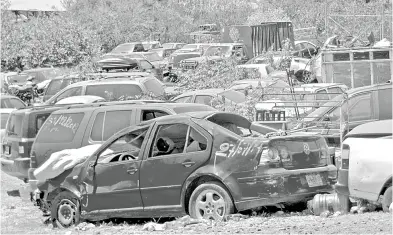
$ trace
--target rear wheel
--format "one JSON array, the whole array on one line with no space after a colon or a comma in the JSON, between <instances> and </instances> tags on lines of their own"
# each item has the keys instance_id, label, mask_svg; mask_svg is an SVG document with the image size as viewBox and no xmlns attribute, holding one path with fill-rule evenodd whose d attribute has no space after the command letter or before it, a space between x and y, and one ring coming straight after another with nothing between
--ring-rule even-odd
<instances>
[{"instance_id":1,"label":"rear wheel","mask_svg":"<svg viewBox=\"0 0 393 235\"><path fill-rule=\"evenodd\" d=\"M79 201L75 195L67 191L63 191L57 195L51 204L51 218L55 226L62 228L67 228L71 226L79 223L80 218Z\"/></svg>"},{"instance_id":2,"label":"rear wheel","mask_svg":"<svg viewBox=\"0 0 393 235\"><path fill-rule=\"evenodd\" d=\"M383 211L385 212L389 212L389 208L392 202L392 186L389 186L386 190L383 196L382 205Z\"/></svg>"},{"instance_id":3,"label":"rear wheel","mask_svg":"<svg viewBox=\"0 0 393 235\"><path fill-rule=\"evenodd\" d=\"M234 205L231 197L227 191L221 183L215 182L208 182L198 186L191 195L189 205L189 210L191 218L202 219L212 219L217 221L222 220L225 216L230 214L234 212Z\"/></svg>"}]
</instances>

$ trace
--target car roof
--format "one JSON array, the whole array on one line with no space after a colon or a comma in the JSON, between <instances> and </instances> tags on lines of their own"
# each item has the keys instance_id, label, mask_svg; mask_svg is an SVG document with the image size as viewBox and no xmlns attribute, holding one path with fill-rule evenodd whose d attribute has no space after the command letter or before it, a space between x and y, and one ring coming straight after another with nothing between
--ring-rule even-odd
<instances>
[{"instance_id":1,"label":"car roof","mask_svg":"<svg viewBox=\"0 0 393 235\"><path fill-rule=\"evenodd\" d=\"M348 94L353 94L365 91L373 90L383 88L392 88L393 84L389 83L385 83L381 84L376 84L368 86L366 86L355 88L348 90Z\"/></svg>"},{"instance_id":2,"label":"car roof","mask_svg":"<svg viewBox=\"0 0 393 235\"><path fill-rule=\"evenodd\" d=\"M44 71L51 70L55 70L58 68L34 68L36 69L31 69L22 71L22 73L25 72L31 72Z\"/></svg>"},{"instance_id":3,"label":"car roof","mask_svg":"<svg viewBox=\"0 0 393 235\"><path fill-rule=\"evenodd\" d=\"M137 77L133 78L121 77L115 78L111 77L106 79L102 79L83 81L77 82L69 85L67 88L80 86L91 85L98 85L117 84L139 84L146 80L153 78L151 77Z\"/></svg>"},{"instance_id":4,"label":"car roof","mask_svg":"<svg viewBox=\"0 0 393 235\"><path fill-rule=\"evenodd\" d=\"M4 114L3 113L5 114L8 113L8 114L17 109L13 108L1 108L0 111L0 113Z\"/></svg>"},{"instance_id":5,"label":"car roof","mask_svg":"<svg viewBox=\"0 0 393 235\"><path fill-rule=\"evenodd\" d=\"M244 45L244 43L215 43L211 45L214 46L229 46L240 45Z\"/></svg>"},{"instance_id":6,"label":"car roof","mask_svg":"<svg viewBox=\"0 0 393 235\"><path fill-rule=\"evenodd\" d=\"M4 99L3 98L5 99L14 98L20 99L19 98L13 95L5 94L1 94L1 95L0 99Z\"/></svg>"},{"instance_id":7,"label":"car roof","mask_svg":"<svg viewBox=\"0 0 393 235\"><path fill-rule=\"evenodd\" d=\"M187 96L196 94L200 95L207 94L215 94L213 95L220 93L224 91L226 89L220 88L216 88L214 89L205 89L197 90L186 92L176 97L176 98L179 97Z\"/></svg>"},{"instance_id":8,"label":"car roof","mask_svg":"<svg viewBox=\"0 0 393 235\"><path fill-rule=\"evenodd\" d=\"M87 104L72 105L63 109L56 111L57 112L64 112L66 113L71 112L75 112L75 110L84 111L94 110L98 108L112 107L114 106L123 107L132 105L133 107L138 108L161 108L163 107L171 109L175 108L188 107L201 107L201 106L205 107L208 106L203 104L189 103L178 103L165 101L155 100L129 100L125 101L102 102L99 103Z\"/></svg>"},{"instance_id":9,"label":"car roof","mask_svg":"<svg viewBox=\"0 0 393 235\"><path fill-rule=\"evenodd\" d=\"M364 136L387 136L392 135L392 119L388 119L390 120L382 120L363 124L356 127L345 136L345 138L351 137Z\"/></svg>"}]
</instances>

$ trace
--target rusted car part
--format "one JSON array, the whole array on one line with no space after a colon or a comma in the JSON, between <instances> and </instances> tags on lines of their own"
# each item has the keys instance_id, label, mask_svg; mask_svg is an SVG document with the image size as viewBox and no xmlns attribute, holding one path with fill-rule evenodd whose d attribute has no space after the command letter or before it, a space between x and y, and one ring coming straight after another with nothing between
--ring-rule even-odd
<instances>
[{"instance_id":1,"label":"rusted car part","mask_svg":"<svg viewBox=\"0 0 393 235\"><path fill-rule=\"evenodd\" d=\"M114 217L137 217L174 216L188 214L195 218L207 218L220 220L226 215L236 211L241 211L256 207L281 203L290 203L311 198L317 193L330 192L336 180L337 168L330 163L326 141L319 135L292 135L270 138L258 137L250 131L251 123L243 117L233 113L217 112L199 112L161 117L124 129L113 136L82 164L78 164L72 169L67 170L55 178L38 184L40 192L34 197L50 207L52 219L58 222L61 205L58 198L80 201L81 207L75 210L74 217L67 219L68 223L60 225L66 227L76 223L80 212L82 219L99 220ZM112 150L118 148L112 155L100 155L108 148ZM124 143L128 143L134 147L120 150Z\"/></svg>"},{"instance_id":2,"label":"rusted car part","mask_svg":"<svg viewBox=\"0 0 393 235\"><path fill-rule=\"evenodd\" d=\"M350 199L341 197L337 194L316 194L313 199L307 202L307 207L310 212L317 216L318 216L325 212L336 213L334 212L348 213L349 211L350 205L351 205L349 200Z\"/></svg>"},{"instance_id":3,"label":"rusted car part","mask_svg":"<svg viewBox=\"0 0 393 235\"><path fill-rule=\"evenodd\" d=\"M338 167L338 181L335 186L337 193L343 197L348 197L365 200L375 204L381 204L384 211L388 211L389 207L392 202L392 167L393 163L391 155L393 149L392 140L392 119L367 123L355 128L345 136L341 150L341 163Z\"/></svg>"}]
</instances>

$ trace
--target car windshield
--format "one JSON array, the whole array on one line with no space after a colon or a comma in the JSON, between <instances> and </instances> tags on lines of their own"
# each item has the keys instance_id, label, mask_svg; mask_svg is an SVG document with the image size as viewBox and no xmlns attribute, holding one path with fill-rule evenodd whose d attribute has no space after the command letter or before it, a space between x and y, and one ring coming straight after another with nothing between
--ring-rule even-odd
<instances>
[{"instance_id":1,"label":"car windshield","mask_svg":"<svg viewBox=\"0 0 393 235\"><path fill-rule=\"evenodd\" d=\"M159 61L161 60L160 56L156 53L148 53L150 54L145 54L146 59L151 62Z\"/></svg>"},{"instance_id":2,"label":"car windshield","mask_svg":"<svg viewBox=\"0 0 393 235\"><path fill-rule=\"evenodd\" d=\"M228 53L231 47L229 46L210 46L206 51L204 55L207 56L220 56L224 55Z\"/></svg>"},{"instance_id":3,"label":"car windshield","mask_svg":"<svg viewBox=\"0 0 393 235\"><path fill-rule=\"evenodd\" d=\"M197 45L186 45L181 49L197 49L198 48Z\"/></svg>"},{"instance_id":4,"label":"car windshield","mask_svg":"<svg viewBox=\"0 0 393 235\"><path fill-rule=\"evenodd\" d=\"M324 105L324 106L317 109L313 112L309 114L306 118L308 118L304 121L312 121L312 119L319 118L321 117L329 110L334 106L339 106L339 101L343 100L343 95L338 95L333 99L325 104Z\"/></svg>"},{"instance_id":5,"label":"car windshield","mask_svg":"<svg viewBox=\"0 0 393 235\"><path fill-rule=\"evenodd\" d=\"M66 86L70 84L71 79L67 78L69 79L60 79L52 80L49 85L46 91L45 95L54 95L59 91L66 87Z\"/></svg>"},{"instance_id":6,"label":"car windshield","mask_svg":"<svg viewBox=\"0 0 393 235\"><path fill-rule=\"evenodd\" d=\"M135 44L123 44L118 46L112 50L112 53L122 53L132 51L134 48Z\"/></svg>"},{"instance_id":7,"label":"car windshield","mask_svg":"<svg viewBox=\"0 0 393 235\"><path fill-rule=\"evenodd\" d=\"M1 117L1 124L0 129L5 129L6 125L9 115L8 113L3 113L0 115Z\"/></svg>"},{"instance_id":8,"label":"car windshield","mask_svg":"<svg viewBox=\"0 0 393 235\"><path fill-rule=\"evenodd\" d=\"M170 43L166 43L161 46L165 49L171 49L175 48L175 44Z\"/></svg>"},{"instance_id":9,"label":"car windshield","mask_svg":"<svg viewBox=\"0 0 393 235\"><path fill-rule=\"evenodd\" d=\"M103 98L107 101L115 101L124 100L135 99L141 96L142 96L142 90L139 85L133 84L107 84L103 85L90 85L86 87L86 95L90 95L102 97Z\"/></svg>"},{"instance_id":10,"label":"car windshield","mask_svg":"<svg viewBox=\"0 0 393 235\"><path fill-rule=\"evenodd\" d=\"M19 75L14 75L8 76L8 82L13 83L25 83L27 81L28 75L29 74L17 74Z\"/></svg>"}]
</instances>

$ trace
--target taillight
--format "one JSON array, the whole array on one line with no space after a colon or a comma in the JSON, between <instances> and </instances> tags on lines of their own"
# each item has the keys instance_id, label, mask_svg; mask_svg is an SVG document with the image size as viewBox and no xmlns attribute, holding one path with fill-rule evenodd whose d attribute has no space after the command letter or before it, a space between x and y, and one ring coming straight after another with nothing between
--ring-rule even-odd
<instances>
[{"instance_id":1,"label":"taillight","mask_svg":"<svg viewBox=\"0 0 393 235\"><path fill-rule=\"evenodd\" d=\"M260 160L259 165L268 165L272 163L279 163L280 161L279 153L277 149L275 148L264 148L262 152Z\"/></svg>"},{"instance_id":2,"label":"taillight","mask_svg":"<svg viewBox=\"0 0 393 235\"><path fill-rule=\"evenodd\" d=\"M37 161L35 152L32 152L30 158L30 168L37 168Z\"/></svg>"},{"instance_id":3,"label":"taillight","mask_svg":"<svg viewBox=\"0 0 393 235\"><path fill-rule=\"evenodd\" d=\"M349 145L345 144L344 143L342 147L341 158L341 169L349 169L349 161L350 149Z\"/></svg>"},{"instance_id":4,"label":"taillight","mask_svg":"<svg viewBox=\"0 0 393 235\"><path fill-rule=\"evenodd\" d=\"M320 152L321 150L320 155L320 164L326 164L328 163L329 155L328 149L325 147L321 147Z\"/></svg>"},{"instance_id":5,"label":"taillight","mask_svg":"<svg viewBox=\"0 0 393 235\"><path fill-rule=\"evenodd\" d=\"M25 153L25 149L24 146L19 145L19 154L24 154Z\"/></svg>"}]
</instances>

